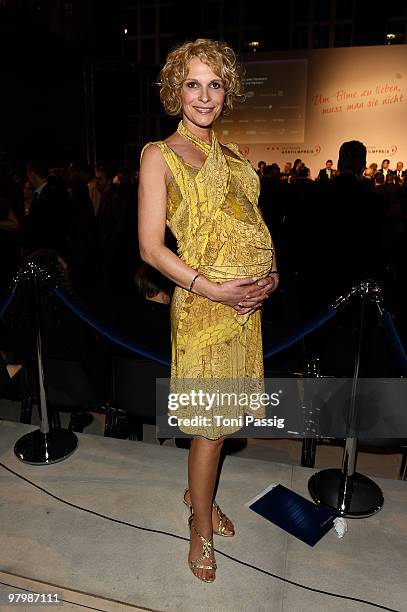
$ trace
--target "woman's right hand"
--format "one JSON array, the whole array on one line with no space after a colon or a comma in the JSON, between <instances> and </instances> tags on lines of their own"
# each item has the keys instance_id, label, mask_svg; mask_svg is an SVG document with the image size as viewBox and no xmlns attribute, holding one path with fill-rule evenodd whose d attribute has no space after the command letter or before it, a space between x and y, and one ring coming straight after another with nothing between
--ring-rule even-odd
<instances>
[{"instance_id":1,"label":"woman's right hand","mask_svg":"<svg viewBox=\"0 0 407 612\"><path fill-rule=\"evenodd\" d=\"M230 306L239 312L242 307L238 304L250 296L251 303L255 304L264 301L265 297L263 287L257 285L258 278L254 277L233 280L223 282L214 286L211 298L214 301Z\"/></svg>"}]
</instances>

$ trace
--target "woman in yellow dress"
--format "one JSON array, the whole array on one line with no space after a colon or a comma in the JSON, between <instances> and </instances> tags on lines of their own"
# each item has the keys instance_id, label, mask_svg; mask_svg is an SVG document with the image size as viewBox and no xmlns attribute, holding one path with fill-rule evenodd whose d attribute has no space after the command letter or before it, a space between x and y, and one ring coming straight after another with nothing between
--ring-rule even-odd
<instances>
[{"instance_id":1,"label":"woman in yellow dress","mask_svg":"<svg viewBox=\"0 0 407 612\"><path fill-rule=\"evenodd\" d=\"M263 302L277 286L278 280L272 240L258 208L259 182L257 174L235 145L220 145L213 130L213 124L223 112L231 110L233 101L242 96L242 83L234 51L223 42L200 39L179 46L170 52L160 75L160 96L166 111L181 118L177 131L165 140L147 144L142 151L139 190L139 238L141 258L176 283L171 306L172 355L171 370L172 389L182 389L183 381L203 381L206 390L211 381L222 379L244 391L258 388L263 375L260 309ZM197 427L179 426L192 437L188 466L188 485L183 501L192 510L189 522L191 539L188 562L192 571L202 581L213 582L216 566L213 549L213 535L234 536L234 526L214 500L220 452L225 435L239 428L224 427L213 420ZM167 224L177 240L177 255L165 246L164 239ZM237 417L251 410L237 405L225 409L226 417ZM177 417L183 418L197 414L197 407L190 405L177 410ZM265 416L259 409L256 416Z\"/></svg>"}]
</instances>

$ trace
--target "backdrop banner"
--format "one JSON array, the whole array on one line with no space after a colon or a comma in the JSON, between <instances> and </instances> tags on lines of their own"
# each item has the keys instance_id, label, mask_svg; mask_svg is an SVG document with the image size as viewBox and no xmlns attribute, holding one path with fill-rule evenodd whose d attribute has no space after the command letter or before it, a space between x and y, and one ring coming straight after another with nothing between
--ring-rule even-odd
<instances>
[{"instance_id":1,"label":"backdrop banner","mask_svg":"<svg viewBox=\"0 0 407 612\"><path fill-rule=\"evenodd\" d=\"M368 164L374 162L379 164L387 157L390 161L390 168L394 169L398 160L407 168L407 73L406 69L407 45L385 45L368 47L336 48L279 53L268 56L268 60L257 61L255 56L245 63L247 101L243 104L238 104L232 114L221 118L217 126L217 133L221 142L236 142L255 168L261 159L270 164L276 161L282 169L285 162L301 158L310 169L313 178L317 176L319 170L324 167L327 159L332 159L336 169L339 147L346 140L361 140L368 149Z\"/></svg>"}]
</instances>

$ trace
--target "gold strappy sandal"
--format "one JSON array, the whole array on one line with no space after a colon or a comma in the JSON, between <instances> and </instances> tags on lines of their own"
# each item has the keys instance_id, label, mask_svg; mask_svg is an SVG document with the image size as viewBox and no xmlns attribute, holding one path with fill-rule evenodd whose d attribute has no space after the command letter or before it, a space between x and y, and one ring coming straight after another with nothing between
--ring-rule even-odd
<instances>
[{"instance_id":1,"label":"gold strappy sandal","mask_svg":"<svg viewBox=\"0 0 407 612\"><path fill-rule=\"evenodd\" d=\"M231 537L235 535L235 530L227 527L228 520L231 523L230 519L223 513L216 501L214 501L213 506L219 518L219 522L217 530L212 531L215 535L219 535L225 537ZM183 503L190 509L191 515L193 512L192 505L187 502L185 498L186 494L189 490L187 487L184 492L183 499ZM228 534L226 530L231 531Z\"/></svg>"},{"instance_id":2,"label":"gold strappy sandal","mask_svg":"<svg viewBox=\"0 0 407 612\"><path fill-rule=\"evenodd\" d=\"M222 511L216 501L213 502L213 507L218 515L219 519L218 529L214 533L221 536L226 537L232 537L236 534L234 528L230 529L228 534L226 531L228 529L227 524L228 520L232 524L230 520Z\"/></svg>"},{"instance_id":3,"label":"gold strappy sandal","mask_svg":"<svg viewBox=\"0 0 407 612\"><path fill-rule=\"evenodd\" d=\"M208 540L201 535L196 529L193 523L194 516L192 512L188 520L189 530L193 529L196 535L198 535L202 542L203 546L202 552L202 556L194 560L188 561L190 568L195 577L207 583L212 583L215 579L215 574L212 579L208 580L200 577L196 574L194 570L201 569L206 570L210 570L215 572L217 568L216 562L211 560L211 555L213 547L213 539Z\"/></svg>"}]
</instances>

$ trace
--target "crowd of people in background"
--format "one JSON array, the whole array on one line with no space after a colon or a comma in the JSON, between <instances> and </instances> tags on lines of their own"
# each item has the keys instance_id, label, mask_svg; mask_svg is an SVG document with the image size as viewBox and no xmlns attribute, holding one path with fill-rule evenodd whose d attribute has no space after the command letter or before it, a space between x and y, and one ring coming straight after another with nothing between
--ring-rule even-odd
<instances>
[{"instance_id":1,"label":"crowd of people in background","mask_svg":"<svg viewBox=\"0 0 407 612\"><path fill-rule=\"evenodd\" d=\"M259 161L257 167L257 173L261 179L267 176L277 178L284 182L291 183L298 179L307 179L312 180L311 171L301 159L297 158L293 163L288 161L284 165L282 171L277 163L273 163L269 165L264 161ZM364 171L362 177L368 181L371 186L376 186L385 182L392 183L407 188L407 184L406 180L407 172L404 168L404 162L398 161L394 169L390 169L390 159L384 159L379 170L377 162L371 163ZM324 168L320 169L314 180L321 181L334 179L338 174L338 170L333 167L333 159L328 159L325 164Z\"/></svg>"},{"instance_id":2,"label":"crowd of people in background","mask_svg":"<svg viewBox=\"0 0 407 612\"><path fill-rule=\"evenodd\" d=\"M323 187L330 183L333 190L340 173L334 166L331 159L327 160L324 168L320 169L314 179L311 178L311 171L301 159L297 159L292 163L286 161L282 171L276 162L269 165L263 161L259 161L257 172L261 182L261 192L260 202L264 216L272 219L282 213L282 208L289 210L290 193L298 194L298 190L308 192L308 207L315 199L315 194L308 185L318 183ZM373 189L382 199L381 213L382 213L381 225L383 233L381 243L385 251L394 247L394 241L400 242L406 228L407 212L407 172L402 161L397 162L394 169L390 169L390 159L384 159L379 169L377 163L372 163L364 169L360 177L361 182L365 187ZM283 191L279 189L282 184L293 185L295 182L295 188ZM396 263L385 258L388 265ZM282 199L286 199L286 204L279 204Z\"/></svg>"},{"instance_id":3,"label":"crowd of people in background","mask_svg":"<svg viewBox=\"0 0 407 612\"><path fill-rule=\"evenodd\" d=\"M0 280L0 292L4 292L25 256L41 248L56 250L68 267L74 288L81 297L108 315L117 300L133 291L135 274L140 262L137 234L137 206L138 172L124 167L115 170L108 164L99 165L93 174L86 164L74 162L58 168L49 168L43 160L32 160L27 163L25 176L19 176L10 164L0 163L0 220L2 269ZM389 159L384 159L379 169L375 162L353 173L345 168L337 170L329 158L314 180L304 160L296 159L293 163L287 162L281 170L278 164L259 161L257 170L261 185L259 205L276 244L280 270L301 277L301 268L314 266L313 277L324 268L324 261L330 261L331 270L339 252L342 263L349 249L349 236L355 234L354 247L360 246L351 255L354 277L361 260L366 266L366 274L382 278L386 275L397 282L403 270L407 203L407 174L400 160L392 170ZM368 235L374 240L374 248L367 248ZM350 173L358 182L348 185ZM371 199L368 210L363 203L366 198ZM368 250L370 265L362 252ZM317 299L322 299L320 291L316 291ZM349 193L342 193L345 183ZM380 252L380 265L375 263ZM338 262L338 275L343 267ZM358 190L363 187L363 198ZM341 288L339 283L336 288L337 293ZM341 219L344 225L340 233ZM338 252L334 253L334 243Z\"/></svg>"},{"instance_id":4,"label":"crowd of people in background","mask_svg":"<svg viewBox=\"0 0 407 612\"><path fill-rule=\"evenodd\" d=\"M20 177L8 163L0 164L0 220L2 271L0 281L0 292L6 289L24 256L40 248L53 248L68 265L75 290L91 303L103 301L109 309L109 301L128 293L140 262L137 235L137 205L138 171L133 172L128 168L113 169L109 164L99 165L93 174L86 164L72 162L65 167L49 168L43 160L32 160L27 164L25 177ZM320 232L313 239L322 258L326 259L320 247L324 235L330 235L332 219L340 220L346 209L350 215L346 220L348 231L363 205L355 201L351 211L347 202L338 202L338 209L334 210L335 196L344 180L329 158L314 180L304 160L296 159L293 163L287 162L282 169L275 163L258 162L258 172L261 184L260 207L276 243L281 267L289 272L298 272L303 258L297 255L301 249L303 233L307 232L310 237L316 227L321 227ZM403 256L403 239L406 231L407 183L403 162L399 161L394 169L390 168L390 160L384 159L379 170L375 162L363 168L357 184L375 192L375 205L364 220L359 238L362 243L375 208L380 237L379 243L382 254L382 269L388 269L395 277ZM326 210L330 215L323 226ZM309 258L310 246L306 250Z\"/></svg>"},{"instance_id":5,"label":"crowd of people in background","mask_svg":"<svg viewBox=\"0 0 407 612\"><path fill-rule=\"evenodd\" d=\"M33 253L49 258L52 267L56 261L60 273L78 301L92 313L95 319L147 351L155 350L169 359L170 343L168 303L171 290L170 284L140 263L137 232L137 204L138 174L124 167L115 170L106 164L99 165L93 174L85 164L74 162L58 168L49 168L43 160L33 159L27 163L24 175L19 175L9 163L0 162L0 299L13 282L20 267ZM109 397L111 349L90 326L81 322L72 311L63 307L48 290L41 294L41 332L45 363L49 372L73 363L79 370L77 385L85 382L89 401L103 402ZM20 282L15 296L0 323L0 392L8 392L13 397L36 392L34 338L35 324L28 285ZM79 432L93 420L90 413L72 411L70 427ZM141 326L135 325L135 311Z\"/></svg>"},{"instance_id":6,"label":"crowd of people in background","mask_svg":"<svg viewBox=\"0 0 407 612\"><path fill-rule=\"evenodd\" d=\"M0 167L0 221L2 269L0 281L0 291L6 289L24 257L39 249L51 249L57 252L68 267L75 290L91 302L105 303L107 309L112 295L122 295L132 283L135 272L140 262L137 237L137 173L132 173L127 167L114 170L108 165L100 165L93 174L86 165L73 162L66 167L49 168L43 160L35 159L28 162L25 177L19 177L10 164L2 163Z\"/></svg>"},{"instance_id":7,"label":"crowd of people in background","mask_svg":"<svg viewBox=\"0 0 407 612\"><path fill-rule=\"evenodd\" d=\"M305 309L307 315L332 300L359 278L372 278L384 284L387 302L398 318L401 330L405 328L405 297L404 278L407 267L407 173L401 160L392 168L388 159L383 160L380 168L375 164L366 164L366 150L361 143L352 142L343 144L339 153L338 169L329 158L313 180L308 166L300 159L285 164L282 170L276 163L259 162L257 171L261 182L260 206L264 217L272 232L279 258L279 267L295 278L301 301L307 301Z\"/></svg>"}]
</instances>

